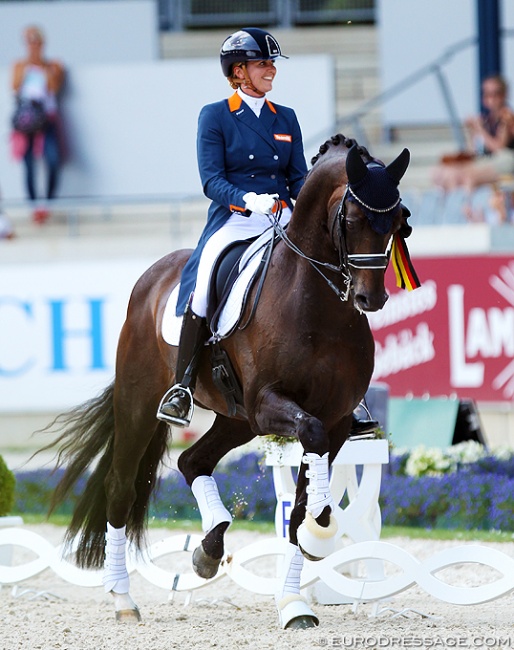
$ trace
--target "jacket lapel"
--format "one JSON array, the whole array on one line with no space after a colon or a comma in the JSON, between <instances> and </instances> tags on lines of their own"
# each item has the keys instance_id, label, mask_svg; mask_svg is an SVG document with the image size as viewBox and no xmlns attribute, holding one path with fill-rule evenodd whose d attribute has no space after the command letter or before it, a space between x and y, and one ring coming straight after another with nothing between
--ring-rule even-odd
<instances>
[{"instance_id":1,"label":"jacket lapel","mask_svg":"<svg viewBox=\"0 0 514 650\"><path fill-rule=\"evenodd\" d=\"M246 105L238 94L234 93L228 100L229 108L234 118L239 120L254 131L266 142L275 149L275 145L272 133L272 128L276 118L276 111L273 105L266 100L258 119L251 109Z\"/></svg>"}]
</instances>

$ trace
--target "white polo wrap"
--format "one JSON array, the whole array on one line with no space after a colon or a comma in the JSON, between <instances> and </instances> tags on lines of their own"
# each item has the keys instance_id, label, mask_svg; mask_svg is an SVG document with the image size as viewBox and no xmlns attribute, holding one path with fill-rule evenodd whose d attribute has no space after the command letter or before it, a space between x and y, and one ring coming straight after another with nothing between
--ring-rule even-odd
<instances>
[{"instance_id":1,"label":"white polo wrap","mask_svg":"<svg viewBox=\"0 0 514 650\"><path fill-rule=\"evenodd\" d=\"M129 592L129 577L126 565L126 526L117 529L107 523L104 569L102 581L106 592L113 592L119 594L124 594Z\"/></svg>"},{"instance_id":2,"label":"white polo wrap","mask_svg":"<svg viewBox=\"0 0 514 650\"><path fill-rule=\"evenodd\" d=\"M198 504L202 520L202 528L205 533L209 532L219 524L226 522L230 524L232 521L232 516L222 503L216 482L212 476L198 476L192 483L191 488Z\"/></svg>"}]
</instances>

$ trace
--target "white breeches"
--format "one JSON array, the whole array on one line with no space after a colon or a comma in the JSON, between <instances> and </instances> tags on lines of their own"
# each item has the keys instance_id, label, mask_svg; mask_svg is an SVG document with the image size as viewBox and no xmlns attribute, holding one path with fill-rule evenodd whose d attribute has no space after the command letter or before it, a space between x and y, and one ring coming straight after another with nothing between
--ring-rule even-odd
<instances>
[{"instance_id":1,"label":"white breeches","mask_svg":"<svg viewBox=\"0 0 514 650\"><path fill-rule=\"evenodd\" d=\"M232 242L247 239L261 234L271 226L270 217L255 212L249 217L244 217L234 212L225 224L209 238L202 252L191 306L194 313L201 317L205 317L207 310L207 302L211 271L216 260L221 251ZM284 226L290 221L291 213L290 208L283 208L280 224Z\"/></svg>"}]
</instances>

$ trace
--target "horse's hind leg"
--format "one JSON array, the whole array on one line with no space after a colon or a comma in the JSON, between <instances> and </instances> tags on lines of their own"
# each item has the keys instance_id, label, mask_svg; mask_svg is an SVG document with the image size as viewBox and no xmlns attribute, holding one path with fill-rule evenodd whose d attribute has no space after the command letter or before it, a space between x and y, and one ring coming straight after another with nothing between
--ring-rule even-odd
<instances>
[{"instance_id":1,"label":"horse's hind leg","mask_svg":"<svg viewBox=\"0 0 514 650\"><path fill-rule=\"evenodd\" d=\"M107 526L103 582L105 591L113 596L117 621L140 621L139 610L129 594L130 582L126 562L127 537L134 541L137 547L141 546L144 533L145 519L143 512L146 508L150 494L155 484L157 464L164 452L169 432L167 425L156 422L155 415L156 404L152 404L147 417L141 420L136 428L133 423L124 429L115 446L112 464L105 481L107 500Z\"/></svg>"},{"instance_id":2,"label":"horse's hind leg","mask_svg":"<svg viewBox=\"0 0 514 650\"><path fill-rule=\"evenodd\" d=\"M140 548L144 540L148 503L156 481L159 463L167 448L169 429L166 424L158 421L155 415L160 396L168 380L166 367L155 348L150 348L150 337L145 341L130 335L132 330L126 323L119 342L114 397L114 410L115 432L111 463L105 479L106 509L107 525L103 582L106 591L114 596L117 620L139 620L139 611L129 594L129 577L126 564L126 554L127 538ZM148 331L142 326L138 329L143 332Z\"/></svg>"},{"instance_id":3,"label":"horse's hind leg","mask_svg":"<svg viewBox=\"0 0 514 650\"><path fill-rule=\"evenodd\" d=\"M192 490L198 504L202 520L202 529L206 533L201 545L193 552L193 567L198 575L207 579L216 575L224 553L224 535L232 520L231 515L222 503L212 472L222 457L231 450L249 441L255 437L247 422L234 420L218 414L212 426L192 447L182 453L178 460L178 466Z\"/></svg>"}]
</instances>

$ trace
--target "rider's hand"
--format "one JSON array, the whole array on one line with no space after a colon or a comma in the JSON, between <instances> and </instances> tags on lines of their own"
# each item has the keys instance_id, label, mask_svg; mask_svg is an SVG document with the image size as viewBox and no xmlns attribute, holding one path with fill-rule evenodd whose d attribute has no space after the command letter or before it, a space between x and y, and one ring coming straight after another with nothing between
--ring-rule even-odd
<instances>
[{"instance_id":1,"label":"rider's hand","mask_svg":"<svg viewBox=\"0 0 514 650\"><path fill-rule=\"evenodd\" d=\"M243 201L244 199L246 209L252 212L263 214L271 214L276 201L274 200L278 199L278 194L260 194L258 195L252 191L243 196Z\"/></svg>"}]
</instances>

